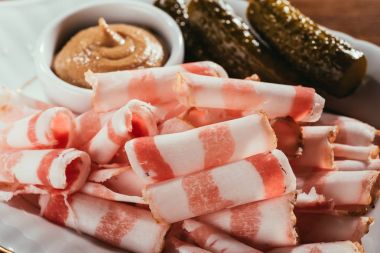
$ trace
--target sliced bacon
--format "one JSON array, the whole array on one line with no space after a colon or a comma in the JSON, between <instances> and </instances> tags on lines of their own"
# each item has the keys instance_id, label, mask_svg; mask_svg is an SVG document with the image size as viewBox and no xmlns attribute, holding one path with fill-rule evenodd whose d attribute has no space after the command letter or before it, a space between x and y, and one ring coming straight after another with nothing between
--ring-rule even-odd
<instances>
[{"instance_id":1,"label":"sliced bacon","mask_svg":"<svg viewBox=\"0 0 380 253\"><path fill-rule=\"evenodd\" d=\"M194 220L189 219L184 221L182 227L186 231L188 235L196 244L205 249L215 253L258 253L262 252L240 242L226 234L217 229L213 227Z\"/></svg>"},{"instance_id":2,"label":"sliced bacon","mask_svg":"<svg viewBox=\"0 0 380 253\"><path fill-rule=\"evenodd\" d=\"M162 134L169 134L182 132L193 129L195 127L194 126L182 119L176 117L163 122L159 127L159 133Z\"/></svg>"},{"instance_id":3,"label":"sliced bacon","mask_svg":"<svg viewBox=\"0 0 380 253\"><path fill-rule=\"evenodd\" d=\"M137 196L133 196L119 193L111 190L102 184L98 183L88 182L87 181L83 187L82 187L80 191L88 195L104 199L109 200L120 202L136 203L141 204L146 204L146 203L141 197Z\"/></svg>"},{"instance_id":4,"label":"sliced bacon","mask_svg":"<svg viewBox=\"0 0 380 253\"><path fill-rule=\"evenodd\" d=\"M364 253L364 249L361 244L357 243L354 243L350 241L342 241L340 242L322 243L306 244L294 247L281 248L272 250L267 253Z\"/></svg>"},{"instance_id":5,"label":"sliced bacon","mask_svg":"<svg viewBox=\"0 0 380 253\"><path fill-rule=\"evenodd\" d=\"M271 118L291 116L297 121L310 122L317 121L321 115L324 104L324 99L316 93L314 89L302 87L266 83L248 80L243 80L204 76L188 73L179 73L175 90L179 97L179 101L185 105L190 107L213 108L235 110L250 112L256 112L263 111Z\"/></svg>"},{"instance_id":6,"label":"sliced bacon","mask_svg":"<svg viewBox=\"0 0 380 253\"><path fill-rule=\"evenodd\" d=\"M174 237L168 237L170 238L166 239L165 253L212 253L212 252L198 247L194 245L187 242L182 241Z\"/></svg>"},{"instance_id":7,"label":"sliced bacon","mask_svg":"<svg viewBox=\"0 0 380 253\"><path fill-rule=\"evenodd\" d=\"M256 201L276 197L294 191L296 187L294 174L285 155L280 150L273 150L272 152L255 155L239 161L221 166L208 170L169 180L154 184L149 184L143 193L144 199L148 202L153 215L159 220L172 223L194 217L215 212L224 209Z\"/></svg>"},{"instance_id":8,"label":"sliced bacon","mask_svg":"<svg viewBox=\"0 0 380 253\"><path fill-rule=\"evenodd\" d=\"M199 127L212 124L218 123L224 121L235 119L239 118L243 116L243 112L242 111L234 110L220 109L210 108L198 108L192 107L184 114L182 118L187 122L196 127Z\"/></svg>"},{"instance_id":9,"label":"sliced bacon","mask_svg":"<svg viewBox=\"0 0 380 253\"><path fill-rule=\"evenodd\" d=\"M278 118L271 121L271 125L277 137L277 148L285 153L289 157L294 158L298 157L302 154L303 148L303 135L301 127L290 117L285 118Z\"/></svg>"},{"instance_id":10,"label":"sliced bacon","mask_svg":"<svg viewBox=\"0 0 380 253\"><path fill-rule=\"evenodd\" d=\"M334 156L343 159L353 160L368 161L371 159L374 159L379 158L379 148L377 145L361 146L354 146L342 144L339 144L335 143L334 146Z\"/></svg>"},{"instance_id":11,"label":"sliced bacon","mask_svg":"<svg viewBox=\"0 0 380 253\"><path fill-rule=\"evenodd\" d=\"M348 241L360 242L363 236L368 233L369 227L373 222L373 218L370 217L358 216L336 215L326 214L304 213L296 213L297 219L297 230L299 233L301 243L329 242L340 241L350 240Z\"/></svg>"},{"instance_id":12,"label":"sliced bacon","mask_svg":"<svg viewBox=\"0 0 380 253\"><path fill-rule=\"evenodd\" d=\"M29 150L6 152L0 153L0 191L8 191L10 196L19 193L34 193L39 189L41 193L48 191L59 190L68 193L72 193L78 190L82 187L86 180L90 170L90 160L87 154L81 151L73 149L60 150L60 149L53 150Z\"/></svg>"},{"instance_id":13,"label":"sliced bacon","mask_svg":"<svg viewBox=\"0 0 380 253\"><path fill-rule=\"evenodd\" d=\"M0 86L0 124L7 124L21 119L27 116L38 113L39 111L48 109L53 106L41 101L31 98L22 94L21 92L12 90L3 86Z\"/></svg>"},{"instance_id":14,"label":"sliced bacon","mask_svg":"<svg viewBox=\"0 0 380 253\"><path fill-rule=\"evenodd\" d=\"M100 164L106 164L111 161L120 148L124 145L126 141L134 137L154 135L157 133L157 125L150 105L144 102L137 100L131 100L124 106L115 112L112 116L96 135L89 142L83 149L86 150L94 161Z\"/></svg>"},{"instance_id":15,"label":"sliced bacon","mask_svg":"<svg viewBox=\"0 0 380 253\"><path fill-rule=\"evenodd\" d=\"M176 80L176 72L190 72L202 75L207 75L227 77L225 70L214 62L204 61L184 64L180 65L152 68L101 73L97 73L87 72L85 75L86 81L92 86L94 91L93 96L93 106L95 110L103 112L118 109L132 99L137 99L154 104L154 105L173 101L176 97L172 87Z\"/></svg>"},{"instance_id":16,"label":"sliced bacon","mask_svg":"<svg viewBox=\"0 0 380 253\"><path fill-rule=\"evenodd\" d=\"M246 204L229 209L225 209L218 212L198 217L197 220L215 227L251 246L258 249L264 250L270 248L274 248L288 246L293 246L297 244L297 234L295 230L295 226L296 220L293 212L293 208L295 200L295 194L291 193L279 197Z\"/></svg>"},{"instance_id":17,"label":"sliced bacon","mask_svg":"<svg viewBox=\"0 0 380 253\"><path fill-rule=\"evenodd\" d=\"M128 205L93 197L83 194L78 193L70 196L66 202L64 199L56 199L55 196L44 195L40 196L41 215L51 221L89 235L113 245L133 252L142 253L160 253L164 244L164 237L170 225L156 222L149 211Z\"/></svg>"},{"instance_id":18,"label":"sliced bacon","mask_svg":"<svg viewBox=\"0 0 380 253\"><path fill-rule=\"evenodd\" d=\"M154 109L155 109L153 113L155 114L157 121L160 124L172 118L179 117L185 113L189 108L181 104L176 100L175 100L165 103L156 104L154 105Z\"/></svg>"},{"instance_id":19,"label":"sliced bacon","mask_svg":"<svg viewBox=\"0 0 380 253\"><path fill-rule=\"evenodd\" d=\"M305 192L309 192L312 187L315 187L317 193L325 196L328 200L332 199L334 202L336 210L337 209L360 212L367 209L373 202L376 199L379 192L379 176L380 172L376 171L330 171L328 172L321 171L317 172L309 172L297 173L297 188L302 190Z\"/></svg>"},{"instance_id":20,"label":"sliced bacon","mask_svg":"<svg viewBox=\"0 0 380 253\"><path fill-rule=\"evenodd\" d=\"M344 116L327 113L323 113L320 119L316 124L319 125L327 125L331 126L336 125L339 129L339 131L336 140L337 143L356 146L367 146L371 144L375 140L376 132L375 128L367 124L355 119Z\"/></svg>"},{"instance_id":21,"label":"sliced bacon","mask_svg":"<svg viewBox=\"0 0 380 253\"><path fill-rule=\"evenodd\" d=\"M173 134L150 137L136 138L127 142L125 146L126 152L132 167L138 175L150 182L160 181L202 170L245 158L258 153L269 151L276 147L276 138L272 129L266 117L262 114L254 114L246 117L197 128L183 132Z\"/></svg>"},{"instance_id":22,"label":"sliced bacon","mask_svg":"<svg viewBox=\"0 0 380 253\"><path fill-rule=\"evenodd\" d=\"M89 175L88 181L80 191L89 195L105 199L122 202L129 202L134 203L145 204L145 202L142 198L142 191L145 185L142 181L133 171L130 166L121 166L114 164L116 165L108 165L104 168L94 171Z\"/></svg>"},{"instance_id":23,"label":"sliced bacon","mask_svg":"<svg viewBox=\"0 0 380 253\"><path fill-rule=\"evenodd\" d=\"M306 126L302 127L303 141L303 148L302 155L296 158L291 160L291 164L295 167L307 167L323 169L332 169L334 165L334 159L333 144L337 131L337 127L323 126Z\"/></svg>"},{"instance_id":24,"label":"sliced bacon","mask_svg":"<svg viewBox=\"0 0 380 253\"><path fill-rule=\"evenodd\" d=\"M79 148L90 141L101 129L106 123L110 118L114 112L102 113L98 113L92 110L89 111L85 112L75 118L76 127L76 131L75 138L73 146Z\"/></svg>"},{"instance_id":25,"label":"sliced bacon","mask_svg":"<svg viewBox=\"0 0 380 253\"><path fill-rule=\"evenodd\" d=\"M75 133L75 127L74 116L70 110L62 107L54 107L26 117L12 123L5 128L0 130L0 151L12 150L35 149L65 148L71 146Z\"/></svg>"},{"instance_id":26,"label":"sliced bacon","mask_svg":"<svg viewBox=\"0 0 380 253\"><path fill-rule=\"evenodd\" d=\"M348 160L335 160L334 162L334 166L337 170L346 171L365 170L380 170L380 159L372 159L368 161Z\"/></svg>"},{"instance_id":27,"label":"sliced bacon","mask_svg":"<svg viewBox=\"0 0 380 253\"><path fill-rule=\"evenodd\" d=\"M332 199L328 199L323 195L317 193L315 187L312 187L308 193L300 191L297 195L296 202L296 206L295 206L297 211L310 212L332 212L334 208L334 203Z\"/></svg>"}]
</instances>

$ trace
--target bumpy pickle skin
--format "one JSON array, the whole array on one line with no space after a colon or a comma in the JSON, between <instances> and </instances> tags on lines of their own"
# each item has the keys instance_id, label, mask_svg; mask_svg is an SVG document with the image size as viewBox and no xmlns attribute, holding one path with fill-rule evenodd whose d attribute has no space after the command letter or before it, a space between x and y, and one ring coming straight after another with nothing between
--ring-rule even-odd
<instances>
[{"instance_id":1,"label":"bumpy pickle skin","mask_svg":"<svg viewBox=\"0 0 380 253\"><path fill-rule=\"evenodd\" d=\"M191 0L188 5L189 20L193 28L198 32L199 36L198 41L202 41L203 45L207 45L207 50L211 59L223 66L231 77L240 78L244 78L254 73L258 74L263 81L271 82L286 83L290 84L294 83L295 78L294 71L284 64L281 58L257 40L247 24L242 21L241 18L235 15L231 7L222 0Z\"/></svg>"},{"instance_id":2,"label":"bumpy pickle skin","mask_svg":"<svg viewBox=\"0 0 380 253\"><path fill-rule=\"evenodd\" d=\"M295 8L286 0L250 0L247 12L247 16L250 23L263 39L280 54L301 73L307 78L306 83L315 87L321 89L334 96L339 97L344 97L352 94L361 83L366 73L367 62L364 54L353 48L346 42L332 35L327 31L319 26L309 18L303 15L299 10Z\"/></svg>"},{"instance_id":3,"label":"bumpy pickle skin","mask_svg":"<svg viewBox=\"0 0 380 253\"><path fill-rule=\"evenodd\" d=\"M191 25L189 21L189 17L185 0L156 0L154 3L155 6L161 9L171 16L176 22L180 28L185 42L185 62L200 61L210 59L207 55L206 48L202 44L197 38L199 37L196 33L191 27Z\"/></svg>"}]
</instances>

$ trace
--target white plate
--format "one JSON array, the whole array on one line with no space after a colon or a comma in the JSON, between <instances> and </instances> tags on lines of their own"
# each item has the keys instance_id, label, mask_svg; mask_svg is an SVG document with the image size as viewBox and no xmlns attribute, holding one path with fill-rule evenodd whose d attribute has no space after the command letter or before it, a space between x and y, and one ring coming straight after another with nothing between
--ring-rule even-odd
<instances>
[{"instance_id":1,"label":"white plate","mask_svg":"<svg viewBox=\"0 0 380 253\"><path fill-rule=\"evenodd\" d=\"M57 15L76 5L91 2L91 0L67 0L63 1L33 0L14 0L7 2L0 1L0 84L15 88L20 87L27 82L32 80L32 84L27 86L26 93L36 98L45 99L38 80L33 80L35 76L32 52L36 38L47 22ZM83 235L78 234L71 230L60 227L50 223L38 216L35 210L22 201L16 199L15 204L18 208L12 207L6 204L0 203L0 245L12 249L18 253L54 253L67 252L73 253L86 252L106 253L111 252L124 252L106 245ZM380 127L380 116L378 112L380 108L380 48L368 42L355 39L345 34L337 33L367 55L369 64L368 71L368 77L372 80L372 84L366 84L351 98L340 100L332 100L331 106L341 113L350 114L362 119L366 119ZM364 239L364 243L367 253L380 253L380 241L377 237L380 233L380 222L372 226L370 233ZM242 1L230 0L236 12L243 16L246 3ZM380 220L380 206L371 213L376 220ZM369 92L369 86L374 90L376 92ZM153 0L143 0L149 2Z\"/></svg>"}]
</instances>

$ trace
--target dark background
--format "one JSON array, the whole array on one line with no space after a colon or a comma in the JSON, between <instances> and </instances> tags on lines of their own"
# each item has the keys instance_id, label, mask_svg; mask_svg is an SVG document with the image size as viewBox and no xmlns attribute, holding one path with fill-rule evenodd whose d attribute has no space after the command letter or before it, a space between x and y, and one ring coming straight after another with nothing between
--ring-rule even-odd
<instances>
[{"instance_id":1,"label":"dark background","mask_svg":"<svg viewBox=\"0 0 380 253\"><path fill-rule=\"evenodd\" d=\"M357 38L367 40L380 46L380 0L290 0L291 3L302 11L306 15L310 17L318 23L329 28L343 32Z\"/></svg>"}]
</instances>

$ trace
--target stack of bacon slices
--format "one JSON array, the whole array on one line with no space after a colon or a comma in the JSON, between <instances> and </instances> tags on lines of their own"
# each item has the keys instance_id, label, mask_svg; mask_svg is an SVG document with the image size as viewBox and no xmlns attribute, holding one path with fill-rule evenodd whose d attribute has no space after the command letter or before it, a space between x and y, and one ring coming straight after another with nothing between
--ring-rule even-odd
<instances>
[{"instance_id":1,"label":"stack of bacon slices","mask_svg":"<svg viewBox=\"0 0 380 253\"><path fill-rule=\"evenodd\" d=\"M378 195L380 162L375 128L354 119L323 113L324 100L311 88L264 83L255 76L242 80L228 78L223 68L212 62L197 62L177 66L103 73L86 73L86 80L93 86L93 109L78 116L66 108L49 105L3 88L0 95L0 120L2 125L0 144L0 200L7 201L16 195L38 194L41 215L51 221L89 235L132 252L152 253L157 252L215 252L234 253L257 252L284 253L344 253L365 252L359 241L368 231L372 218L363 216L374 203Z\"/></svg>"}]
</instances>

